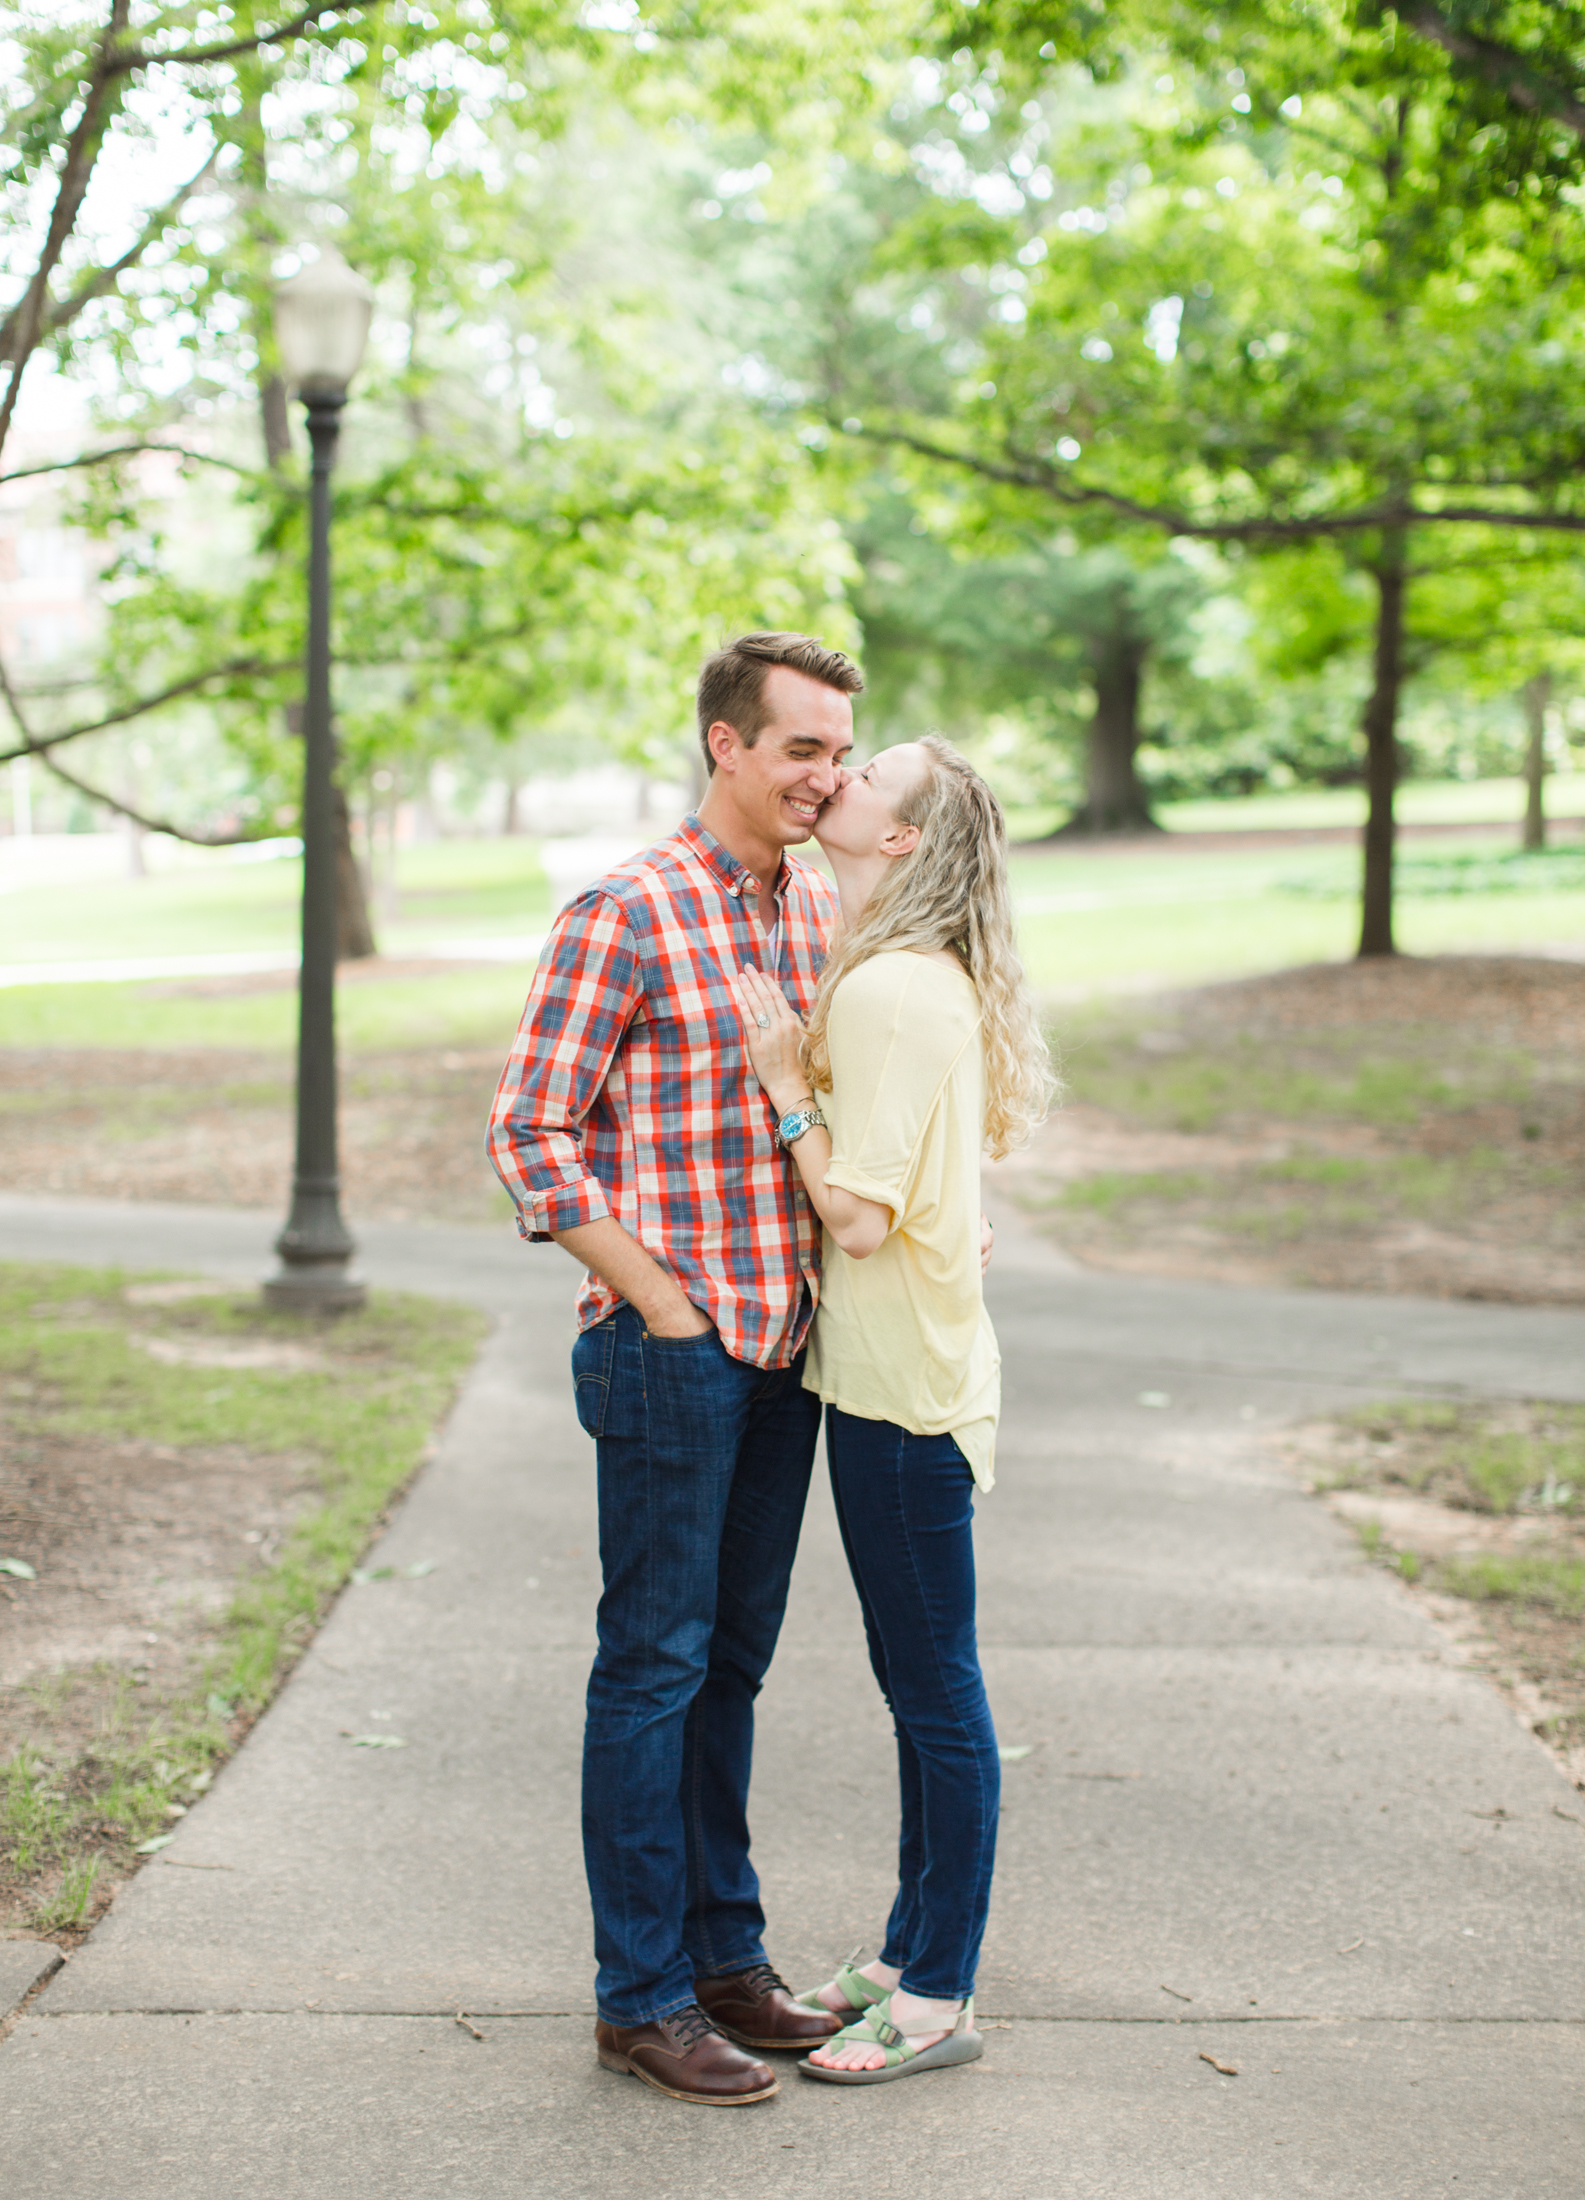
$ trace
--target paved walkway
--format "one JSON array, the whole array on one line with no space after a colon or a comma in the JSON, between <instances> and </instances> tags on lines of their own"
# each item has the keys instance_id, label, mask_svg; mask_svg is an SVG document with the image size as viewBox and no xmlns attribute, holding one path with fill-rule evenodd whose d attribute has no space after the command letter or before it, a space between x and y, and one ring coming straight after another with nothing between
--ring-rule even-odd
<instances>
[{"instance_id":1,"label":"paved walkway","mask_svg":"<svg viewBox=\"0 0 1585 2200\"><path fill-rule=\"evenodd\" d=\"M502 1233L388 1228L364 1233L371 1277L484 1302L501 1320L439 1452L386 1538L380 1557L434 1572L350 1589L248 1745L0 2048L0 2155L33 2200L370 2200L734 2200L862 2191L878 2200L1579 2199L1585 2138L1585 1805L1485 1683L1450 1660L1431 1625L1257 1447L1261 1429L1330 1404L1417 1388L1585 1396L1579 1322L1565 1312L1215 1289L1084 1275L1006 1234L993 1288L1009 1373L1001 1487L981 1506L982 1636L1007 1769L1002 1858L979 1995L990 2051L973 2069L842 2095L787 2074L778 2100L745 2113L698 2114L596 2068L590 2049L589 1937L576 1834L577 1739L596 1585L590 1454L566 1396L570 1263ZM894 1819L889 1749L824 1493L813 1504L783 1647L764 1694L754 1814L778 1965L804 1984L880 1926ZM259 1275L272 1225L260 1216L0 1199L0 1253ZM342 1737L380 1720L405 1750L354 1750Z\"/></svg>"}]
</instances>

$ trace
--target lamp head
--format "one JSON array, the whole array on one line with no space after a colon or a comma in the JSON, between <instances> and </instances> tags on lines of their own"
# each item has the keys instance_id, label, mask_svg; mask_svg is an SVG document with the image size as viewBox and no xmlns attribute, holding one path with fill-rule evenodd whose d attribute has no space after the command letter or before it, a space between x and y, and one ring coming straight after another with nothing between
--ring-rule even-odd
<instances>
[{"instance_id":1,"label":"lamp head","mask_svg":"<svg viewBox=\"0 0 1585 2200\"><path fill-rule=\"evenodd\" d=\"M342 399L362 360L372 319L374 294L369 284L348 265L333 245L320 246L318 259L299 273L278 284L275 291L275 328L282 364L289 382L304 399Z\"/></svg>"}]
</instances>

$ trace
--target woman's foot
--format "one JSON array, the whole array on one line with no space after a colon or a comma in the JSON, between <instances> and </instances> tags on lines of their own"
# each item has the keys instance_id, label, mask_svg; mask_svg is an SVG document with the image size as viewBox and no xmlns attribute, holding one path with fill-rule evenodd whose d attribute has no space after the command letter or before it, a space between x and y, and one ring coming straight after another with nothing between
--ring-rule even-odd
<instances>
[{"instance_id":1,"label":"woman's foot","mask_svg":"<svg viewBox=\"0 0 1585 2200\"><path fill-rule=\"evenodd\" d=\"M900 1984L901 1972L878 1961L855 1967L857 1975L888 1993L894 1991ZM833 2013L846 2016L853 2008L838 1978L817 1989L817 1998L821 2005Z\"/></svg>"},{"instance_id":2,"label":"woman's foot","mask_svg":"<svg viewBox=\"0 0 1585 2200\"><path fill-rule=\"evenodd\" d=\"M934 2045L950 2033L964 2006L962 2000L939 2000L909 1995L898 1988L892 1991L886 2013L888 2021L905 2039L909 2048L917 2054ZM885 2050L878 2045L846 2042L840 2038L811 2052L807 2061L829 2069L872 2070L885 2067ZM862 1975L873 1976L876 1967L866 1967Z\"/></svg>"}]
</instances>

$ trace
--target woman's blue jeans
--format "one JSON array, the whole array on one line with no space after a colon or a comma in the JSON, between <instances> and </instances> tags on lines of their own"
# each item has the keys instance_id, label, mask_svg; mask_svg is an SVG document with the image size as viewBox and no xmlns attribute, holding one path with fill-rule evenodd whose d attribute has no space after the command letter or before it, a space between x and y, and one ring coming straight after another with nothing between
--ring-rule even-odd
<instances>
[{"instance_id":1,"label":"woman's blue jeans","mask_svg":"<svg viewBox=\"0 0 1585 2200\"><path fill-rule=\"evenodd\" d=\"M730 1358L715 1332L674 1341L650 1336L627 1305L580 1337L572 1355L579 1420L597 1442L602 1597L598 1611L598 1650L588 1686L583 1789L584 1851L595 1922L598 2011L611 2024L637 2026L692 2004L696 1977L734 1973L763 1958L764 1918L750 1855L746 1809L753 1740L753 1706L781 1627L818 1433L820 1402L802 1389L802 1354L790 1368L768 1372Z\"/></svg>"},{"instance_id":2,"label":"woman's blue jeans","mask_svg":"<svg viewBox=\"0 0 1585 2200\"><path fill-rule=\"evenodd\" d=\"M895 1722L901 1796L899 1886L880 1960L901 1971L903 1988L922 1997L955 2001L971 1995L988 1911L999 1809L1000 1762L977 1652L971 1470L951 1435L917 1436L887 1422L864 1419L832 1406L827 1412L826 1439L835 1504L847 1557L861 1604L872 1666Z\"/></svg>"}]
</instances>

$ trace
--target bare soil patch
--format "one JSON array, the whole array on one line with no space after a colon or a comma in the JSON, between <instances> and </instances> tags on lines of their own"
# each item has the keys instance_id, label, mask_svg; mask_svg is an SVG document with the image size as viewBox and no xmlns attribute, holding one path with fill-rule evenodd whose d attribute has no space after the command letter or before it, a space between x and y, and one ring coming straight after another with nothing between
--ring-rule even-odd
<instances>
[{"instance_id":1,"label":"bare soil patch","mask_svg":"<svg viewBox=\"0 0 1585 2200\"><path fill-rule=\"evenodd\" d=\"M1000 1167L1001 1182L1050 1236L1086 1264L1117 1270L1229 1281L1545 1303L1585 1302L1585 967L1533 957L1444 957L1319 966L1117 1005L1058 1026L1072 1097L1028 1151Z\"/></svg>"},{"instance_id":2,"label":"bare soil patch","mask_svg":"<svg viewBox=\"0 0 1585 2200\"><path fill-rule=\"evenodd\" d=\"M1470 1662L1493 1677L1525 1725L1550 1749L1576 1786L1585 1792L1585 1408L1518 1402L1491 1405L1402 1400L1293 1430L1281 1441L1285 1457L1358 1535L1369 1558L1393 1571L1462 1647Z\"/></svg>"},{"instance_id":3,"label":"bare soil patch","mask_svg":"<svg viewBox=\"0 0 1585 2200\"><path fill-rule=\"evenodd\" d=\"M293 1094L291 1062L274 1055L175 1049L143 1052L42 1050L0 1052L0 1183L12 1191L125 1200L164 1200L284 1211L292 1164ZM505 1043L487 1052L383 1055L344 1065L341 1120L344 1193L349 1213L395 1220L490 1221L505 1217L510 1207L482 1151L488 1109L505 1056Z\"/></svg>"},{"instance_id":4,"label":"bare soil patch","mask_svg":"<svg viewBox=\"0 0 1585 2200\"><path fill-rule=\"evenodd\" d=\"M85 1674L104 1666L160 1693L176 1684L197 1651L209 1644L241 1578L274 1560L291 1523L311 1495L311 1461L231 1445L178 1447L142 1438L118 1441L11 1431L0 1442L0 1554L27 1553L34 1579L0 1581L5 1626L0 1641L0 1761L12 1754L34 1731L26 1685L68 1667Z\"/></svg>"},{"instance_id":5,"label":"bare soil patch","mask_svg":"<svg viewBox=\"0 0 1585 2200\"><path fill-rule=\"evenodd\" d=\"M382 1295L368 1309L319 1326L206 1282L129 1282L118 1273L0 1265L0 1932L11 1927L72 1942L95 1921L128 1871L153 1852L271 1696L422 1456L484 1326L468 1310Z\"/></svg>"}]
</instances>

